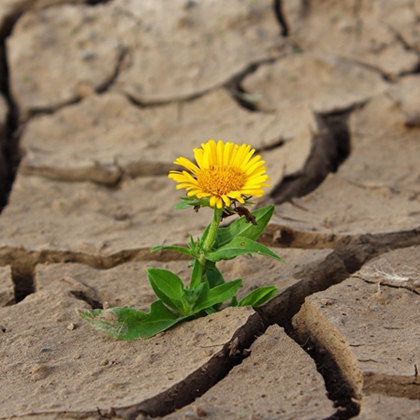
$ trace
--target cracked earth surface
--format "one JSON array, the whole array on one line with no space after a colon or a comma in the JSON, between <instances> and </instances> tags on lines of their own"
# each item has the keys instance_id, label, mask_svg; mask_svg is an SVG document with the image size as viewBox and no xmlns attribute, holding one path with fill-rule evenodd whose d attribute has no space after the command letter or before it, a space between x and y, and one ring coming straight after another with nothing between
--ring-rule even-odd
<instances>
[{"instance_id":1,"label":"cracked earth surface","mask_svg":"<svg viewBox=\"0 0 420 420\"><path fill-rule=\"evenodd\" d=\"M2 0L0 7L0 289L0 419L201 419L418 419L420 415L420 324L420 1L416 0L107 0ZM250 144L265 158L272 187L256 205L275 204L275 214L260 240L285 259L286 264L257 257L242 256L219 264L227 279L244 278L239 297L262 285L277 285L279 294L260 308L231 308L177 327L148 340L122 342L103 336L80 321L76 309L102 307L103 303L146 310L153 300L146 276L147 266L169 269L187 279L189 262L168 251L150 254L150 247L160 244L185 244L189 234L198 235L209 222L208 212L172 211L179 195L167 174L178 156L192 157L192 149L211 138Z\"/></svg>"}]
</instances>

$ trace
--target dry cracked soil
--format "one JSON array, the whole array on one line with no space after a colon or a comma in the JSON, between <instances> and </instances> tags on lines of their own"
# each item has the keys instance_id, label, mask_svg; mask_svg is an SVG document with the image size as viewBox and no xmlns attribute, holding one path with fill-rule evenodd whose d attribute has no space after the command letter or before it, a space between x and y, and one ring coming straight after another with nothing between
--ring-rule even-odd
<instances>
[{"instance_id":1,"label":"dry cracked soil","mask_svg":"<svg viewBox=\"0 0 420 420\"><path fill-rule=\"evenodd\" d=\"M0 0L0 338L0 419L214 419L275 420L420 419L420 0ZM265 158L272 187L256 205L275 204L275 214L260 240L285 259L286 264L257 257L241 256L220 265L227 279L243 278L242 296L261 285L277 285L278 295L259 308L231 308L177 327L148 340L116 341L93 330L79 319L76 309L126 306L146 310L153 299L145 273L148 266L167 268L187 279L189 262L170 252L150 253L151 247L161 244L185 244L189 233L197 236L209 222L209 212L174 212L179 193L166 175L179 155L192 158L192 149L211 138L250 144Z\"/></svg>"}]
</instances>

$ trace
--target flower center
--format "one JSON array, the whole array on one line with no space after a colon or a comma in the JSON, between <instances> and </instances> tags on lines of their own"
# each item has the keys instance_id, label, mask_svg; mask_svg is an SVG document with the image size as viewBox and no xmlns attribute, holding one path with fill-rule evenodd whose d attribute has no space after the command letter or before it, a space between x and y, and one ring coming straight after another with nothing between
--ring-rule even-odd
<instances>
[{"instance_id":1,"label":"flower center","mask_svg":"<svg viewBox=\"0 0 420 420\"><path fill-rule=\"evenodd\" d=\"M240 191L246 182L246 174L241 170L237 168L222 166L211 166L210 168L202 170L197 175L197 181L204 192L212 194L216 196L222 196L234 191Z\"/></svg>"}]
</instances>

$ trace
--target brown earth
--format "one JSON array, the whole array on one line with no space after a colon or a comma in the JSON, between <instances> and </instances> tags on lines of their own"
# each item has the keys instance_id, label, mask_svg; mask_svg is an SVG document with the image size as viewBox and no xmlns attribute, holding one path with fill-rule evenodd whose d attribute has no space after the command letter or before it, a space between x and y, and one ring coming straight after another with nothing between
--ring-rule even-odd
<instances>
[{"instance_id":1,"label":"brown earth","mask_svg":"<svg viewBox=\"0 0 420 420\"><path fill-rule=\"evenodd\" d=\"M419 370L420 262L420 1L364 0L91 0L2 0L0 7L0 234L0 419L145 419L151 417L174 419L418 419L420 415ZM192 149L211 138L251 144L266 161L272 187L256 205L275 204L275 215L260 240L284 258L287 264L247 255L219 265L227 279L244 278L240 298L260 285L277 285L279 294L260 308L232 308L176 327L149 340L122 342L101 335L82 322L75 310L110 305L147 309L153 298L144 270L150 266L170 269L186 280L189 275L188 261L170 252L149 253L154 244L185 244L189 233L197 236L210 221L209 211L174 212L179 193L166 175L179 155L192 158Z\"/></svg>"}]
</instances>

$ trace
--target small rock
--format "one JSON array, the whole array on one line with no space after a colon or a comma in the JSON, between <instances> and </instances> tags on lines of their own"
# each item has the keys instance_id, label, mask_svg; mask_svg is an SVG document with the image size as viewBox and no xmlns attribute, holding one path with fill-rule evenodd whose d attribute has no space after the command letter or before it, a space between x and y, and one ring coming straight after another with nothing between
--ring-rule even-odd
<instances>
[{"instance_id":1,"label":"small rock","mask_svg":"<svg viewBox=\"0 0 420 420\"><path fill-rule=\"evenodd\" d=\"M193 409L194 413L199 417L206 417L207 415L207 411L202 408L203 407L198 406L194 406Z\"/></svg>"},{"instance_id":2,"label":"small rock","mask_svg":"<svg viewBox=\"0 0 420 420\"><path fill-rule=\"evenodd\" d=\"M405 122L405 126L408 128L420 128L420 113L413 113L408 115Z\"/></svg>"},{"instance_id":3,"label":"small rock","mask_svg":"<svg viewBox=\"0 0 420 420\"><path fill-rule=\"evenodd\" d=\"M75 329L76 327L77 326L73 323L69 323L71 324L67 325L66 329L70 330L71 331Z\"/></svg>"}]
</instances>

